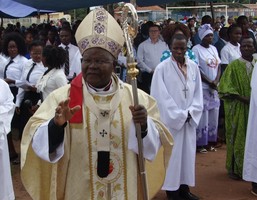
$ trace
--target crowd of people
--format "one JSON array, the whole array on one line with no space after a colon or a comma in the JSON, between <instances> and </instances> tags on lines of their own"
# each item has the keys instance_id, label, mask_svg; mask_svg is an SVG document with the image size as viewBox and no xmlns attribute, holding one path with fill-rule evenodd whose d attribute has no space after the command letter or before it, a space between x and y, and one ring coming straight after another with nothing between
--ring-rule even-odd
<instances>
[{"instance_id":1,"label":"crowd of people","mask_svg":"<svg viewBox=\"0 0 257 200\"><path fill-rule=\"evenodd\" d=\"M190 180L189 177L184 175L188 172L181 172L185 168L179 164L184 163L188 171L192 175L194 171L194 156L188 153L189 144L182 141L195 141L196 151L200 153L207 153L210 151L217 151L217 142L222 142L223 137L227 147L226 167L230 178L238 180L244 179L248 181L252 180L252 193L256 196L256 181L253 171L256 161L253 154L243 154L250 151L245 148L247 135L247 131L255 131L247 129L250 100L252 88L250 84L253 71L256 60L255 56L256 50L256 40L254 30L251 30L249 20L246 16L240 16L233 22L227 26L226 24L218 21L214 22L211 17L207 15L202 17L201 24L198 28L194 27L195 34L190 29L193 19L188 19L189 25L173 22L165 25L163 29L159 32L158 38L165 41L169 49L166 47L159 50L160 45L153 38L152 49L149 45L145 51L143 57L140 48L145 42L139 44L138 51L141 55L136 58L138 58L139 68L143 71L146 67L140 63L155 63L156 57L150 56L152 51L157 55L163 54L158 64L152 71L154 78L149 86L151 89L151 94L157 101L161 115L161 119L169 129L174 139L173 153L170 160L171 161L164 184L163 189L167 191L167 196L171 199L180 199L180 197L187 199L198 199L194 194L184 197L183 190L184 185L194 186L194 179ZM196 84L197 78L194 78L194 83L190 83L190 76L195 74L190 68L190 63L185 59L179 58L178 52L195 62L198 66L201 78L201 87L202 106L202 111L200 119L195 120L191 113L196 112L186 107L195 106L190 99L190 92L195 91L191 87ZM181 128L179 120L185 122L188 116L196 123L196 129L188 132L195 133L192 139L187 138L185 130ZM185 40L186 44L179 46L173 40ZM149 23L149 41L153 37L150 33L151 22ZM192 166L185 164L189 159L193 162ZM173 35L185 35L185 38L179 38ZM176 178L172 179L169 177L179 177L176 184ZM170 65L177 66L174 71ZM142 78L142 84L147 84ZM201 102L197 97L193 97L199 102ZM193 147L190 152L196 152ZM182 148L177 145L186 145ZM168 71L172 69L172 74ZM175 165L173 170L170 168ZM184 152L186 155L183 159ZM182 161L178 160L182 157ZM180 134L177 135L178 130Z\"/></svg>"},{"instance_id":2,"label":"crowd of people","mask_svg":"<svg viewBox=\"0 0 257 200\"><path fill-rule=\"evenodd\" d=\"M164 148L163 163L165 174L164 183L160 182L161 189L166 191L168 200L198 200L197 195L191 193L189 187L195 187L195 161L196 153L217 152L219 142L226 143L227 154L226 159L226 169L230 178L252 182L252 194L257 196L257 163L255 139L257 82L256 57L257 47L255 33L250 27L251 20L245 16L239 16L236 20L230 17L226 23L224 16L214 19L207 15L203 16L197 27L195 18L189 18L185 24L166 19L162 25L149 21L140 25L138 34L133 43L135 59L140 72L137 80L139 105L133 105L133 87L126 82L125 69L126 61L126 50L122 28L110 14L102 8L96 8L87 15L84 20L71 26L68 22L63 22L60 28L47 24L33 25L28 28L20 28L19 24L1 29L0 40L0 86L1 90L0 103L0 174L0 180L4 186L0 188L0 199L14 200L10 168L10 164L20 164L22 182L32 199L99 199L142 199L143 189L140 185L137 163L138 149L136 127L140 126L144 158L153 162L159 155L160 146ZM21 156L16 151L13 141L13 132L18 131L21 142Z\"/></svg>"}]
</instances>

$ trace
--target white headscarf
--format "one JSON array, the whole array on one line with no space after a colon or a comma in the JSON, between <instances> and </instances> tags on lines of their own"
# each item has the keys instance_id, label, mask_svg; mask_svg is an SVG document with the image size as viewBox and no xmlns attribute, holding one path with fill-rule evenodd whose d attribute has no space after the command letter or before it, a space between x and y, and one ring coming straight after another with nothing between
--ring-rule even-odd
<instances>
[{"instance_id":1,"label":"white headscarf","mask_svg":"<svg viewBox=\"0 0 257 200\"><path fill-rule=\"evenodd\" d=\"M211 33L213 34L213 29L210 24L205 24L201 26L200 26L198 30L198 33L201 40L207 35Z\"/></svg>"}]
</instances>

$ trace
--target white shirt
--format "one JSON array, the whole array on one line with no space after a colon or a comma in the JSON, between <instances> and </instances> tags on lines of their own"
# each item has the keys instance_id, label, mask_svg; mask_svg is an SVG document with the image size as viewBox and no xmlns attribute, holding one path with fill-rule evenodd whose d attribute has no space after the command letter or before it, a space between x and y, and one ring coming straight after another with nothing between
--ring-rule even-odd
<instances>
[{"instance_id":1,"label":"white shirt","mask_svg":"<svg viewBox=\"0 0 257 200\"><path fill-rule=\"evenodd\" d=\"M195 54L196 58L198 59L200 71L209 79L212 81L215 80L216 77L218 72L218 67L221 61L218 54L216 47L215 47L212 45L209 46L209 48L206 48L199 44L195 46L194 46L192 50ZM202 85L204 89L209 89L209 85L207 83L203 82Z\"/></svg>"},{"instance_id":2,"label":"white shirt","mask_svg":"<svg viewBox=\"0 0 257 200\"><path fill-rule=\"evenodd\" d=\"M152 43L151 39L149 37L148 39L140 44L138 48L137 54L137 58L138 66L141 70L141 71L151 73L156 67L160 62L160 58L162 57L162 53L166 50L170 50L169 49L166 43L160 39L156 43Z\"/></svg>"},{"instance_id":3,"label":"white shirt","mask_svg":"<svg viewBox=\"0 0 257 200\"><path fill-rule=\"evenodd\" d=\"M220 54L221 56L221 64L228 64L233 61L241 57L240 45L239 42L237 46L236 46L232 44L229 41L222 49Z\"/></svg>"},{"instance_id":4,"label":"white shirt","mask_svg":"<svg viewBox=\"0 0 257 200\"><path fill-rule=\"evenodd\" d=\"M68 49L69 53L69 67L70 67L69 71L69 75L66 77L69 79L74 77L74 74L79 75L77 74L81 73L81 59L82 57L78 47L74 45L70 44L66 46L68 46L70 48ZM62 44L60 44L59 47L61 47L65 50L66 45ZM64 66L63 64L63 68L64 70Z\"/></svg>"},{"instance_id":5,"label":"white shirt","mask_svg":"<svg viewBox=\"0 0 257 200\"><path fill-rule=\"evenodd\" d=\"M53 69L46 74L47 75L42 76L39 80L36 85L37 89L37 92L42 92L43 98L43 100L53 91L67 84L67 79L64 73L63 69Z\"/></svg>"},{"instance_id":6,"label":"white shirt","mask_svg":"<svg viewBox=\"0 0 257 200\"><path fill-rule=\"evenodd\" d=\"M28 60L24 56L18 55L13 59L13 63L11 63L8 67L6 72L7 78L14 80L20 80L21 78L23 68L25 64ZM4 73L6 65L10 62L11 58L9 57L3 65L3 68L0 69L0 78L4 79ZM9 84L9 86L16 86L13 84Z\"/></svg>"},{"instance_id":7,"label":"white shirt","mask_svg":"<svg viewBox=\"0 0 257 200\"><path fill-rule=\"evenodd\" d=\"M28 81L31 85L35 85L42 76L43 75L47 68L46 69L41 61L40 63L36 63L36 64L31 73ZM16 84L23 82L25 82L28 74L34 63L32 59L29 59L25 64L22 73L21 79L16 81ZM25 90L21 88L19 88L18 93L16 97L16 106L19 107L20 107L21 102L23 99L25 92Z\"/></svg>"}]
</instances>

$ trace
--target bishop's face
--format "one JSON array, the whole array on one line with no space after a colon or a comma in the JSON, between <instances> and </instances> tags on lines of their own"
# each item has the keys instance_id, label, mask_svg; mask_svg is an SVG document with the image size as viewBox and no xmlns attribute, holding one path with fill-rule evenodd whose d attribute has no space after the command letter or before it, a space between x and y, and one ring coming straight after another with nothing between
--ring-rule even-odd
<instances>
[{"instance_id":1,"label":"bishop's face","mask_svg":"<svg viewBox=\"0 0 257 200\"><path fill-rule=\"evenodd\" d=\"M114 67L114 57L107 51L101 48L100 48L94 47L96 48L91 48L87 50L83 53L82 64L82 71L83 77L85 81L86 82L96 88L102 88L106 86L110 81Z\"/></svg>"}]
</instances>

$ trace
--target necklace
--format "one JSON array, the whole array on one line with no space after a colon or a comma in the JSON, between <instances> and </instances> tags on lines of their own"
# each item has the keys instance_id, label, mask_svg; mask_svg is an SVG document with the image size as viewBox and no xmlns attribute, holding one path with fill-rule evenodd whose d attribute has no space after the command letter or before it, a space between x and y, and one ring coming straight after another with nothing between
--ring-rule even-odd
<instances>
[{"instance_id":1,"label":"necklace","mask_svg":"<svg viewBox=\"0 0 257 200\"><path fill-rule=\"evenodd\" d=\"M181 71L185 78L187 77L187 69L185 64L180 64L178 61L177 63L178 67Z\"/></svg>"},{"instance_id":2,"label":"necklace","mask_svg":"<svg viewBox=\"0 0 257 200\"><path fill-rule=\"evenodd\" d=\"M182 90L184 92L185 98L187 98L186 94L188 90L187 85L187 76L184 75L184 71L182 69L181 71L185 78L185 80L184 82L181 76L178 72L174 64L175 63L177 64L179 70L180 68L179 64L172 56L172 60L174 63L172 63L173 66L177 74L180 79L180 80L182 83L184 87Z\"/></svg>"},{"instance_id":3,"label":"necklace","mask_svg":"<svg viewBox=\"0 0 257 200\"><path fill-rule=\"evenodd\" d=\"M210 55L212 55L212 58L213 56L216 60L216 58L215 54L212 48L210 47L208 48L206 48ZM212 51L212 52L209 50L210 48Z\"/></svg>"},{"instance_id":4,"label":"necklace","mask_svg":"<svg viewBox=\"0 0 257 200\"><path fill-rule=\"evenodd\" d=\"M208 48L204 47L207 51L213 58L214 59L210 58L206 58L208 59L206 61L208 66L214 68L216 68L218 64L218 60L213 49L212 49L210 45ZM211 48L211 52L210 50Z\"/></svg>"}]
</instances>

